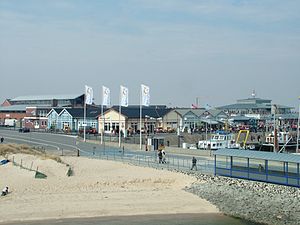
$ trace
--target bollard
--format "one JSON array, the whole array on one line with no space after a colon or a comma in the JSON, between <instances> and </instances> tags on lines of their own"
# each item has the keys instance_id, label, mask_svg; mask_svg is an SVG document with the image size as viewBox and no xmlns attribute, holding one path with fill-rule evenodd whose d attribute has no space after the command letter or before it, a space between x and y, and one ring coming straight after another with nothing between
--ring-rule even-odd
<instances>
[{"instance_id":1,"label":"bollard","mask_svg":"<svg viewBox=\"0 0 300 225\"><path fill-rule=\"evenodd\" d=\"M77 157L79 157L80 156L79 149L77 149Z\"/></svg>"}]
</instances>

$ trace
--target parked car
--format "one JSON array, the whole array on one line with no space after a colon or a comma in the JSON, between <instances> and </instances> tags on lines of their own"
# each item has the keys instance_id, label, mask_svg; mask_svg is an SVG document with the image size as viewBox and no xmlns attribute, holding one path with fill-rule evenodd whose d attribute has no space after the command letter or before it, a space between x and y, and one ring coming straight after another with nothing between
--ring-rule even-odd
<instances>
[{"instance_id":1,"label":"parked car","mask_svg":"<svg viewBox=\"0 0 300 225\"><path fill-rule=\"evenodd\" d=\"M20 132L25 133L30 132L30 129L25 127L24 128L20 128L19 131Z\"/></svg>"},{"instance_id":2,"label":"parked car","mask_svg":"<svg viewBox=\"0 0 300 225\"><path fill-rule=\"evenodd\" d=\"M91 127L87 127L85 133L88 134L96 134L97 132L96 128ZM83 134L84 130L82 127L79 131L80 134Z\"/></svg>"}]
</instances>

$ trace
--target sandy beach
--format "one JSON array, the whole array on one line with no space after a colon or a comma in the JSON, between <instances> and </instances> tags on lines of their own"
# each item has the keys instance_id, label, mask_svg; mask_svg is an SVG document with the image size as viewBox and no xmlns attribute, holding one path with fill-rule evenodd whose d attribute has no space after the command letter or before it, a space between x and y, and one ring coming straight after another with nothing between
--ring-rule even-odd
<instances>
[{"instance_id":1,"label":"sandy beach","mask_svg":"<svg viewBox=\"0 0 300 225\"><path fill-rule=\"evenodd\" d=\"M38 179L34 178L35 172L23 169L10 163L0 166L0 189L7 185L10 189L10 194L0 198L0 222L49 219L60 218L95 217L104 216L143 215L189 213L219 213L218 209L209 202L183 190L193 184L197 179L187 175L161 170L157 170L149 168L144 168L116 162L78 157L62 157L64 164L49 159L42 159L36 156L21 154L9 155L9 159L13 159L18 163L22 161L22 165L28 168L36 168L47 175L47 179ZM69 164L73 171L73 176L67 177L68 168L65 164Z\"/></svg>"}]
</instances>

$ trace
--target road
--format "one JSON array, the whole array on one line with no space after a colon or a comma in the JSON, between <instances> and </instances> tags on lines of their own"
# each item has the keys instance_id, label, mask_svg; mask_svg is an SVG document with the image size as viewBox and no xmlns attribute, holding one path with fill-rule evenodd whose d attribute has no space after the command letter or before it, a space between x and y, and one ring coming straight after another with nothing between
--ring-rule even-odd
<instances>
[{"instance_id":1,"label":"road","mask_svg":"<svg viewBox=\"0 0 300 225\"><path fill-rule=\"evenodd\" d=\"M0 136L3 136L6 143L28 144L37 148L42 148L50 153L62 155L77 155L78 150L80 155L80 156L109 159L113 160L133 162L147 166L155 167L159 166L160 167L164 166L169 168L170 167L179 169L182 168L187 169L191 167L191 156L176 154L167 154L167 160L169 163L165 165L158 165L157 158L157 151L143 151L127 149L123 150L123 149L93 143L83 142L82 139L75 136L59 134L45 133L34 132L22 133L14 130L0 129ZM205 157L201 157L197 156L199 166L207 167L211 171L213 167L212 163Z\"/></svg>"}]
</instances>

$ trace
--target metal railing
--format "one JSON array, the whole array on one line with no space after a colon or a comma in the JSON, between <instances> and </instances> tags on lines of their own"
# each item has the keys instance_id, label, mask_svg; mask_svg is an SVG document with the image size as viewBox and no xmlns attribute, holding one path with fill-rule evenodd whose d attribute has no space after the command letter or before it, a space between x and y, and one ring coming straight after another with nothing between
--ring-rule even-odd
<instances>
[{"instance_id":1,"label":"metal railing","mask_svg":"<svg viewBox=\"0 0 300 225\"><path fill-rule=\"evenodd\" d=\"M150 154L136 154L132 153L128 154L123 153L123 151L116 151L113 153L107 153L103 152L97 153L94 152L84 155L90 158L96 158L104 160L118 161L120 162L127 163L135 165L160 169L176 170L183 171L190 171L192 167L192 157L185 157L174 155L169 154L166 158L166 163L159 163L158 157L156 155L154 151ZM196 165L198 170L192 170L195 172L213 174L214 172L214 161L205 159L198 159Z\"/></svg>"}]
</instances>

